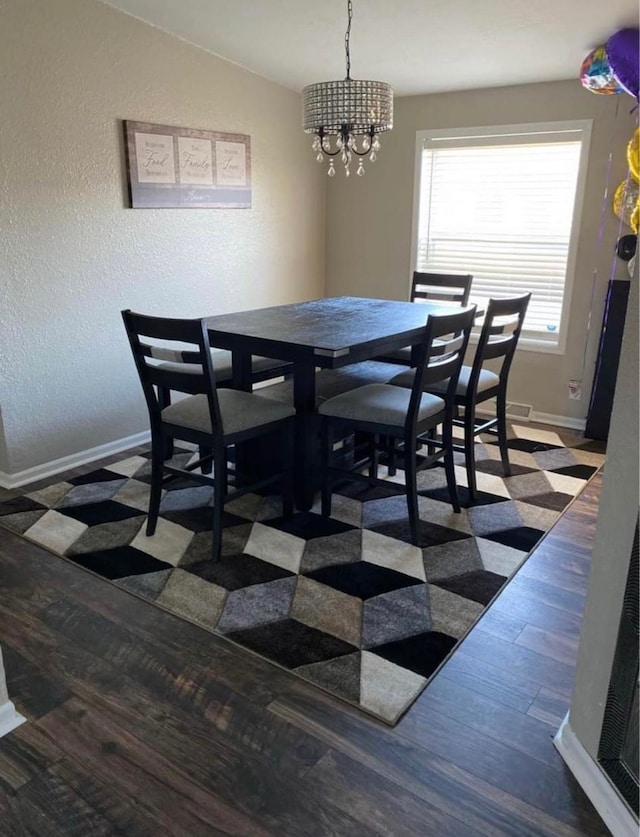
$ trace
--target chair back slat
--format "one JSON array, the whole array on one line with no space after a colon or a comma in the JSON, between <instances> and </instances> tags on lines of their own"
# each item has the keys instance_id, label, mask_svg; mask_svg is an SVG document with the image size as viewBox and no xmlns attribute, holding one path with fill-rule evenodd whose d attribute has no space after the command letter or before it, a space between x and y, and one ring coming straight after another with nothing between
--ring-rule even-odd
<instances>
[{"instance_id":1,"label":"chair back slat","mask_svg":"<svg viewBox=\"0 0 640 837\"><path fill-rule=\"evenodd\" d=\"M414 302L427 301L457 302L462 306L467 306L473 277L469 274L445 274L415 271L413 275L410 300Z\"/></svg>"},{"instance_id":2,"label":"chair back slat","mask_svg":"<svg viewBox=\"0 0 640 837\"><path fill-rule=\"evenodd\" d=\"M453 410L453 399L469 338L476 314L476 305L470 305L453 314L432 314L428 317L414 377L407 419L407 426L415 426L420 402L425 388L440 381L447 381L447 390L445 401L448 410Z\"/></svg>"},{"instance_id":3,"label":"chair back slat","mask_svg":"<svg viewBox=\"0 0 640 837\"><path fill-rule=\"evenodd\" d=\"M503 357L515 350L515 345L517 342L517 337L513 334L506 337L502 337L498 339L487 341L483 353L483 360L488 360Z\"/></svg>"},{"instance_id":4,"label":"chair back slat","mask_svg":"<svg viewBox=\"0 0 640 837\"><path fill-rule=\"evenodd\" d=\"M177 392L190 395L206 395L209 405L214 435L222 432L214 369L206 326L201 319L189 320L149 316L125 310L122 314L127 334L147 404L152 424L162 422L162 410L166 405L166 393Z\"/></svg>"},{"instance_id":5,"label":"chair back slat","mask_svg":"<svg viewBox=\"0 0 640 837\"><path fill-rule=\"evenodd\" d=\"M474 391L484 364L489 360L503 359L498 373L501 381L505 384L522 329L531 293L527 293L513 297L489 299L485 316L471 369L468 387L468 391Z\"/></svg>"}]
</instances>

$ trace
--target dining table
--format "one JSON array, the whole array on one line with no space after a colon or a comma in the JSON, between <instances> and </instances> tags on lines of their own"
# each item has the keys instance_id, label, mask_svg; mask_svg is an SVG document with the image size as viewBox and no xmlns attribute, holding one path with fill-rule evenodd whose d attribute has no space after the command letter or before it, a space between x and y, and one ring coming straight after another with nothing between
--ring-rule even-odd
<instances>
[{"instance_id":1,"label":"dining table","mask_svg":"<svg viewBox=\"0 0 640 837\"><path fill-rule=\"evenodd\" d=\"M311 509L320 478L319 426L316 408L316 383L319 370L342 368L378 357L411 345L417 358L417 348L423 338L426 321L430 313L453 313L460 310L458 305L439 302L416 303L372 298L338 296L205 317L211 346L232 351L232 387L251 391L251 359L253 355L275 358L291 363L293 383L293 404L295 411L294 499L298 510ZM257 467L260 451L254 448L249 456L245 455L245 466ZM389 378L395 373L390 368Z\"/></svg>"}]
</instances>

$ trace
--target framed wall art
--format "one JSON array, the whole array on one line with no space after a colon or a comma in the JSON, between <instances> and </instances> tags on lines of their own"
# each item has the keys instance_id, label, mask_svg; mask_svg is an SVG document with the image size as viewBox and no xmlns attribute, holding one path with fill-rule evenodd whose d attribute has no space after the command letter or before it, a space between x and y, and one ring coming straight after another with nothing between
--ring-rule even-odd
<instances>
[{"instance_id":1,"label":"framed wall art","mask_svg":"<svg viewBox=\"0 0 640 837\"><path fill-rule=\"evenodd\" d=\"M251 208L251 170L250 137L246 135L177 127L124 120L127 175L131 208Z\"/></svg>"}]
</instances>

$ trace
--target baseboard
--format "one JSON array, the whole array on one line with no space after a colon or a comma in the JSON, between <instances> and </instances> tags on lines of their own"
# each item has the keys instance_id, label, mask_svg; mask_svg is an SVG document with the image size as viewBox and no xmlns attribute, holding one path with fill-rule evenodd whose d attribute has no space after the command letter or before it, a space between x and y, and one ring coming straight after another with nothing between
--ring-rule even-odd
<instances>
[{"instance_id":1,"label":"baseboard","mask_svg":"<svg viewBox=\"0 0 640 837\"><path fill-rule=\"evenodd\" d=\"M638 822L606 775L589 755L570 726L568 713L554 738L554 745L611 833L615 837L638 837Z\"/></svg>"},{"instance_id":2,"label":"baseboard","mask_svg":"<svg viewBox=\"0 0 640 837\"><path fill-rule=\"evenodd\" d=\"M11 701L7 701L0 706L0 737L4 736L19 726L26 721L26 718L19 714L15 709L14 705Z\"/></svg>"},{"instance_id":3,"label":"baseboard","mask_svg":"<svg viewBox=\"0 0 640 837\"><path fill-rule=\"evenodd\" d=\"M554 425L565 428L572 429L579 431L584 431L586 424L586 419L581 419L540 412L533 410L531 416L530 421L546 424Z\"/></svg>"},{"instance_id":4,"label":"baseboard","mask_svg":"<svg viewBox=\"0 0 640 837\"><path fill-rule=\"evenodd\" d=\"M512 416L508 416L508 421L518 423L538 423L556 426L579 431L584 431L586 424L586 419L579 419L532 410L528 418ZM487 410L478 407L476 411L478 415L490 417L495 415L495 411Z\"/></svg>"},{"instance_id":5,"label":"baseboard","mask_svg":"<svg viewBox=\"0 0 640 837\"><path fill-rule=\"evenodd\" d=\"M123 438L33 467L14 474L10 474L0 471L0 488L11 489L54 476L65 471L85 465L97 460L116 454L133 447L148 443L150 439L150 432L147 431Z\"/></svg>"}]
</instances>

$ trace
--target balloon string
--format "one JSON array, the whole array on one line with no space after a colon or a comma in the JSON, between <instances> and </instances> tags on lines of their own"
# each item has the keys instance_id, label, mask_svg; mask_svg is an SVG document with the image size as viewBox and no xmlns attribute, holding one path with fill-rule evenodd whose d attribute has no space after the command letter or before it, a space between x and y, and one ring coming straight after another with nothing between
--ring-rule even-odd
<instances>
[{"instance_id":1,"label":"balloon string","mask_svg":"<svg viewBox=\"0 0 640 837\"><path fill-rule=\"evenodd\" d=\"M592 323L593 312L595 293L598 275L598 260L601 252L605 226L606 222L606 217L605 213L608 205L608 197L612 165L615 131L619 109L619 100L616 96L616 102L614 118L612 122L612 127L610 141L610 149L608 157L605 179L605 185L601 208L599 229L596 241L595 263L592 278L589 308L583 354L580 378L583 379L586 368L586 361Z\"/></svg>"}]
</instances>

